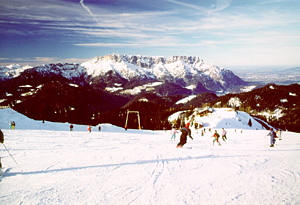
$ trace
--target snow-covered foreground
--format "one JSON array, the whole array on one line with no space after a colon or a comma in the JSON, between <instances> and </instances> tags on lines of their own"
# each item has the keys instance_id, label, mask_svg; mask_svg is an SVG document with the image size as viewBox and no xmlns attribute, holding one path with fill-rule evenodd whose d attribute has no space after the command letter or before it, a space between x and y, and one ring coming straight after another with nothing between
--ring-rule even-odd
<instances>
[{"instance_id":1,"label":"snow-covered foreground","mask_svg":"<svg viewBox=\"0 0 300 205\"><path fill-rule=\"evenodd\" d=\"M0 180L0 204L300 204L300 134L295 133L283 132L281 141L278 140L274 148L269 148L269 139L265 130L243 130L242 135L240 130L228 129L228 142L221 141L222 146L212 146L212 133L206 133L204 137L193 131L194 141L189 139L187 144L181 149L175 147L180 135L172 142L170 132L156 131L125 131L120 129L116 130L111 126L111 130L89 133L85 131L17 130L2 129L5 135L5 144L21 168L21 170L1 145L0 152L2 159L3 167L10 169Z\"/></svg>"}]
</instances>

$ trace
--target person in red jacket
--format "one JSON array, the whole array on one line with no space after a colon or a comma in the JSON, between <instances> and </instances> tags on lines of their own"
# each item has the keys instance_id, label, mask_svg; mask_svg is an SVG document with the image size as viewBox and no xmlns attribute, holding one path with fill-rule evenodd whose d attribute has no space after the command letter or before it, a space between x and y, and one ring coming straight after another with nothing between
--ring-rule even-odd
<instances>
[{"instance_id":1,"label":"person in red jacket","mask_svg":"<svg viewBox=\"0 0 300 205\"><path fill-rule=\"evenodd\" d=\"M182 134L181 134L180 138L180 142L177 144L177 148L180 147L178 148L182 148L184 144L186 144L187 139L187 135L189 135L189 137L193 140L192 136L191 135L191 130L189 129L189 125L191 124L187 123L186 126L181 129Z\"/></svg>"},{"instance_id":2,"label":"person in red jacket","mask_svg":"<svg viewBox=\"0 0 300 205\"><path fill-rule=\"evenodd\" d=\"M218 133L216 129L215 132L213 136L211 137L214 137L213 144L213 146L216 140L219 146L221 145L219 141L219 139L220 135Z\"/></svg>"}]
</instances>

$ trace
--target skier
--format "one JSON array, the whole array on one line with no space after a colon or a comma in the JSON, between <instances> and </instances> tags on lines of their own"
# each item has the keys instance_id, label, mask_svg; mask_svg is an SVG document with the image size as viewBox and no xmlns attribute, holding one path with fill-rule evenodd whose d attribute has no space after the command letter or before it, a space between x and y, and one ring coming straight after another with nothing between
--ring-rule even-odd
<instances>
[{"instance_id":1,"label":"skier","mask_svg":"<svg viewBox=\"0 0 300 205\"><path fill-rule=\"evenodd\" d=\"M187 123L186 126L181 129L182 134L181 134L180 138L180 142L177 144L177 148L180 147L178 148L182 148L184 144L186 144L187 139L187 135L189 135L189 137L193 140L192 136L191 135L191 130L189 128L190 123Z\"/></svg>"},{"instance_id":2,"label":"skier","mask_svg":"<svg viewBox=\"0 0 300 205\"><path fill-rule=\"evenodd\" d=\"M74 127L71 123L70 127L70 131L73 131L73 127Z\"/></svg>"},{"instance_id":3,"label":"skier","mask_svg":"<svg viewBox=\"0 0 300 205\"><path fill-rule=\"evenodd\" d=\"M282 130L280 129L276 131L276 135L278 136L279 140L282 140Z\"/></svg>"},{"instance_id":4,"label":"skier","mask_svg":"<svg viewBox=\"0 0 300 205\"><path fill-rule=\"evenodd\" d=\"M2 131L1 130L0 128L0 143L2 143L3 145L4 141L4 135ZM0 172L1 172L2 165L1 162L1 156L0 158ZM1 175L2 174L0 174L0 175Z\"/></svg>"},{"instance_id":5,"label":"skier","mask_svg":"<svg viewBox=\"0 0 300 205\"><path fill-rule=\"evenodd\" d=\"M216 132L218 131L216 129L215 132L213 136L211 137L214 137L213 143L213 147L216 140L219 146L221 145L219 141L219 139L220 135Z\"/></svg>"},{"instance_id":6,"label":"skier","mask_svg":"<svg viewBox=\"0 0 300 205\"><path fill-rule=\"evenodd\" d=\"M223 127L222 130L222 134L221 132L223 141L227 140L227 135L226 137L227 132Z\"/></svg>"},{"instance_id":7,"label":"skier","mask_svg":"<svg viewBox=\"0 0 300 205\"><path fill-rule=\"evenodd\" d=\"M12 128L14 131L16 123L13 121L12 124Z\"/></svg>"},{"instance_id":8,"label":"skier","mask_svg":"<svg viewBox=\"0 0 300 205\"><path fill-rule=\"evenodd\" d=\"M270 147L274 147L274 145L276 140L275 137L276 139L276 134L273 130L273 128L270 128L270 131L268 135L266 136L270 136Z\"/></svg>"},{"instance_id":9,"label":"skier","mask_svg":"<svg viewBox=\"0 0 300 205\"><path fill-rule=\"evenodd\" d=\"M171 135L172 133L171 140L174 138L174 141L176 139L176 135L177 131L174 126L173 128L172 126Z\"/></svg>"},{"instance_id":10,"label":"skier","mask_svg":"<svg viewBox=\"0 0 300 205\"><path fill-rule=\"evenodd\" d=\"M92 126L88 125L88 132L91 133L91 127Z\"/></svg>"}]
</instances>

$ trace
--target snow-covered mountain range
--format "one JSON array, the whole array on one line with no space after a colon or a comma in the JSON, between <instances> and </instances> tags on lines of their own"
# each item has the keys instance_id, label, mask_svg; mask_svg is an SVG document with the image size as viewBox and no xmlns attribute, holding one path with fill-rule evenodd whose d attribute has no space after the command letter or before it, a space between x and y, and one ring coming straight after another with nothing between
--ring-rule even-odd
<instances>
[{"instance_id":1,"label":"snow-covered mountain range","mask_svg":"<svg viewBox=\"0 0 300 205\"><path fill-rule=\"evenodd\" d=\"M169 59L162 57L136 56L128 55L112 54L94 58L81 64L73 64L63 63L42 65L32 67L28 66L12 65L0 68L0 106L10 106L22 113L32 118L57 122L69 122L81 124L94 124L100 122L116 123L115 113L119 116L120 112L108 113L116 109L124 110L129 109L140 109L131 106L136 106L136 102L144 101L149 102L143 111L148 113L147 120L151 120L146 124L152 129L159 129L166 123L164 111L169 109L179 100L189 95L194 95L211 92L213 96L207 95L200 97L195 105L199 106L216 98L215 93L219 91L223 93L240 90L246 83L230 71L211 64L206 63L198 57L184 56L175 56ZM181 107L181 104L174 107Z\"/></svg>"},{"instance_id":2,"label":"snow-covered mountain range","mask_svg":"<svg viewBox=\"0 0 300 205\"><path fill-rule=\"evenodd\" d=\"M121 92L127 89L131 89L137 86L155 82L172 83L193 91L193 93L200 93L204 91L221 92L229 92L237 90L246 83L237 76L231 71L212 64L206 63L198 57L192 56L174 56L169 59L162 57L139 56L129 55L112 54L100 57L96 57L88 61L81 64L51 64L32 67L28 66L23 67L18 65L12 65L4 67L0 67L0 80L4 81L24 75L29 74L33 79L35 74L43 77L56 75L82 85L87 83L96 88L106 89L111 92Z\"/></svg>"},{"instance_id":3,"label":"snow-covered mountain range","mask_svg":"<svg viewBox=\"0 0 300 205\"><path fill-rule=\"evenodd\" d=\"M94 79L99 79L101 76L101 82L107 86L117 86L126 87L129 82L136 81L140 83L143 82L152 82L157 81L174 83L183 87L190 89L204 88L213 91L228 91L236 88L246 83L243 81L232 72L223 68L210 64L206 63L198 57L192 56L174 56L169 59L162 57L151 57L128 55L111 54L106 56L93 58L91 60L81 64L86 69L88 76L90 76ZM138 85L130 83L132 87ZM115 82L117 78L119 82Z\"/></svg>"},{"instance_id":4,"label":"snow-covered mountain range","mask_svg":"<svg viewBox=\"0 0 300 205\"><path fill-rule=\"evenodd\" d=\"M34 68L31 66L22 66L18 64L10 64L12 65L4 66L0 66L0 80L2 80L2 81L17 77L18 76L24 71L28 69Z\"/></svg>"},{"instance_id":5,"label":"snow-covered mountain range","mask_svg":"<svg viewBox=\"0 0 300 205\"><path fill-rule=\"evenodd\" d=\"M126 116L126 109L138 110L145 113L148 129L161 129L168 125L166 118L173 109L188 109L202 106L207 103L214 107L233 107L259 117L262 112L269 112L273 116L273 112L281 114L275 119L267 117L274 126L289 130L298 131L299 107L299 85L281 86L272 85L253 90L255 86L248 86L252 91L246 90L248 84L242 80L232 72L220 67L206 63L198 57L188 56L175 56L171 58L113 54L94 58L81 64L72 64L64 63L41 65L36 67L15 65L0 67L0 106L10 106L29 117L40 120L47 120L57 122L69 122L81 124L93 124L107 122L120 126L119 122L122 117ZM221 95L229 92L229 95Z\"/></svg>"}]
</instances>

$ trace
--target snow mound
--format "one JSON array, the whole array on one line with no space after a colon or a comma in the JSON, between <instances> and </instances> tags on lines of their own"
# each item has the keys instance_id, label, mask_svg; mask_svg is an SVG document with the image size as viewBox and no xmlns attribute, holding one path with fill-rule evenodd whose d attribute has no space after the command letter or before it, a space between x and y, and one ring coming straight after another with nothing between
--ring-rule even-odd
<instances>
[{"instance_id":1,"label":"snow mound","mask_svg":"<svg viewBox=\"0 0 300 205\"><path fill-rule=\"evenodd\" d=\"M64 131L68 131L69 129L70 123L61 123L45 121L44 122L36 120L31 119L16 111L10 108L6 109L0 109L0 129L9 129L9 122L13 120L16 124L16 125L15 129L20 130L45 130ZM118 132L122 130L124 130L124 128L118 127L107 123L96 126L92 126L92 131L98 131L98 126L101 126L101 131L107 131ZM74 125L73 123L74 129L73 127L73 131L87 131L87 126L85 125ZM134 133L134 130L130 131Z\"/></svg>"},{"instance_id":2,"label":"snow mound","mask_svg":"<svg viewBox=\"0 0 300 205\"><path fill-rule=\"evenodd\" d=\"M186 122L192 122L193 124L196 123L203 125L203 127L212 128L229 128L242 129L259 130L263 130L265 129L261 124L248 114L244 112L238 111L234 111L233 109L229 108L215 108L208 112L204 112L208 110L206 109L203 110L201 109L196 110L193 114L186 119ZM181 113L185 112L186 111L181 111L175 113L168 118L169 122L173 122L173 121L178 119ZM252 125L250 126L248 125L250 119Z\"/></svg>"}]
</instances>

